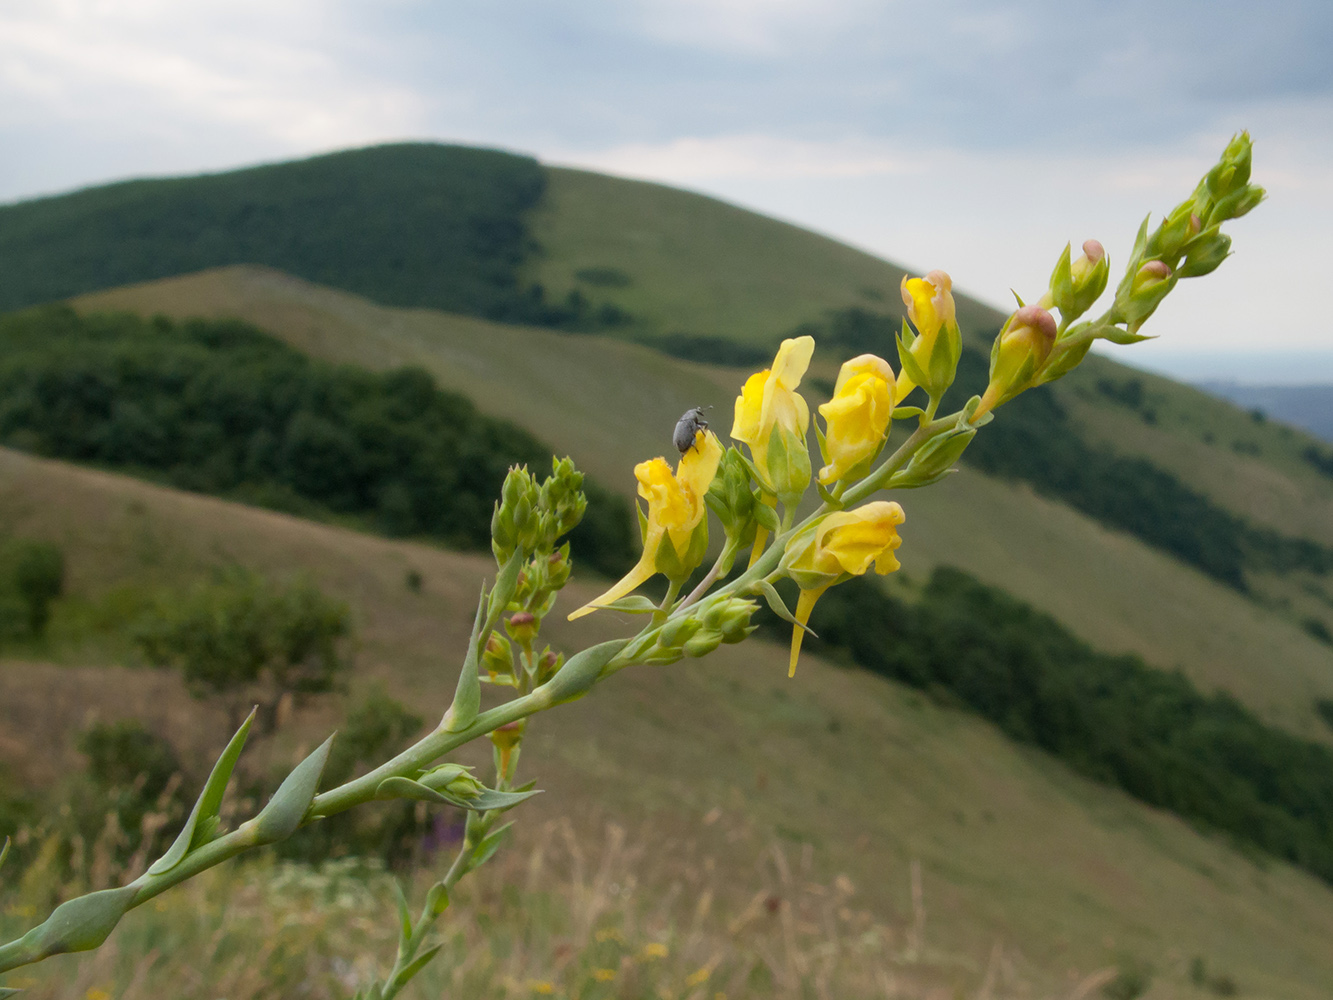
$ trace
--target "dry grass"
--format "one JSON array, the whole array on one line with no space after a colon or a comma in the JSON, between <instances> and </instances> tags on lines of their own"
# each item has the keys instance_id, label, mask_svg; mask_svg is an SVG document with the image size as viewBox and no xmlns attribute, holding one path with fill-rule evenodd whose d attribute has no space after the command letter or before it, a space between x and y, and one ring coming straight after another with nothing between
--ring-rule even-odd
<instances>
[{"instance_id":1,"label":"dry grass","mask_svg":"<svg viewBox=\"0 0 1333 1000\"><path fill-rule=\"evenodd\" d=\"M547 791L514 815L528 836L565 817L579 817L578 837L600 843L607 821L636 831L627 841L641 854L643 898L657 899L680 881L679 928L704 887L686 873L706 869L716 911L731 921L763 887L776 842L799 884L837 885L842 875L856 888L854 907L895 932L893 948L907 949L907 930L915 925L912 870L917 862L927 918L921 954L956 969L966 996L981 988L995 943L1037 994L1054 996L1127 955L1157 967L1156 996L1189 995L1185 967L1196 954L1236 977L1247 995L1315 998L1333 992L1333 891L1285 865L1253 863L1174 819L1072 775L1049 758L1010 744L990 726L871 675L806 658L794 681L787 681L783 650L755 641L668 668L627 671L590 697L537 719L525 744L523 771ZM278 576L300 566L354 607L362 641L352 695L378 682L427 718L448 703L479 580L494 566L487 558L376 538L87 470L0 452L0 514L14 530L65 544L75 599L91 603L114 588L182 580L231 560ZM102 673L90 644L63 665L0 660L0 705L5 705L4 751L20 769L33 756L78 766L72 743L92 704L104 719L143 713L201 759L226 739L222 721L202 712L169 677L129 666ZM247 767L289 762L336 726L344 705L333 700L300 712L275 740L246 752ZM631 623L603 614L569 624L551 619L550 640L566 650L623 632ZM70 962L37 970L43 983L75 981L83 964ZM568 608L592 596L596 582L574 582ZM404 584L408 568L420 570L426 585L418 596ZM222 906L222 882L208 882L204 896ZM484 935L518 932L496 923ZM536 841L524 840L516 850L524 858Z\"/></svg>"}]
</instances>

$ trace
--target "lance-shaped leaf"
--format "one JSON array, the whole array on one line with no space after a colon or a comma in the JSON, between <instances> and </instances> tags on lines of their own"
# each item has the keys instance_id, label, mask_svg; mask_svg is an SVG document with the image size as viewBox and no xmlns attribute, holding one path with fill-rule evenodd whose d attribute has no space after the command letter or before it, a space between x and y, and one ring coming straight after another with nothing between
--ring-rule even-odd
<instances>
[{"instance_id":1,"label":"lance-shaped leaf","mask_svg":"<svg viewBox=\"0 0 1333 1000\"><path fill-rule=\"evenodd\" d=\"M487 624L485 630L486 635L493 628L517 591L518 578L525 560L523 550L519 547L510 557L500 569L495 582L491 590L487 606Z\"/></svg>"},{"instance_id":2,"label":"lance-shaped leaf","mask_svg":"<svg viewBox=\"0 0 1333 1000\"><path fill-rule=\"evenodd\" d=\"M297 766L283 781L266 806L253 821L257 844L266 844L286 839L300 826L314 799L334 738L331 736Z\"/></svg>"},{"instance_id":3,"label":"lance-shaped leaf","mask_svg":"<svg viewBox=\"0 0 1333 1000\"><path fill-rule=\"evenodd\" d=\"M377 786L376 799L405 799L452 805L464 809L480 812L508 809L540 793L539 789L519 792L505 792L487 788L470 797L460 796L443 789L434 789L418 781L400 776L396 776L385 779Z\"/></svg>"},{"instance_id":4,"label":"lance-shaped leaf","mask_svg":"<svg viewBox=\"0 0 1333 1000\"><path fill-rule=\"evenodd\" d=\"M463 731L476 720L480 707L479 647L481 634L489 634L488 617L482 613L486 607L486 596L483 588L465 658L459 677L454 698L442 721L443 731L453 733ZM514 562L512 557L506 568Z\"/></svg>"},{"instance_id":5,"label":"lance-shaped leaf","mask_svg":"<svg viewBox=\"0 0 1333 1000\"><path fill-rule=\"evenodd\" d=\"M21 950L30 956L28 962L37 961L54 955L95 949L103 943L129 907L138 892L134 885L91 893L68 901L58 906L42 924L28 932L18 943Z\"/></svg>"},{"instance_id":6,"label":"lance-shaped leaf","mask_svg":"<svg viewBox=\"0 0 1333 1000\"><path fill-rule=\"evenodd\" d=\"M924 412L922 408L915 406L900 406L894 408L892 412L892 419L898 420L905 419L912 417L918 417Z\"/></svg>"},{"instance_id":7,"label":"lance-shaped leaf","mask_svg":"<svg viewBox=\"0 0 1333 1000\"><path fill-rule=\"evenodd\" d=\"M409 953L413 935L413 925L406 897L396 878L394 884L399 922L398 962L401 962Z\"/></svg>"},{"instance_id":8,"label":"lance-shaped leaf","mask_svg":"<svg viewBox=\"0 0 1333 1000\"><path fill-rule=\"evenodd\" d=\"M491 858L499 849L513 823L511 822L502 826L488 835L481 841L467 867L468 872L475 870Z\"/></svg>"},{"instance_id":9,"label":"lance-shaped leaf","mask_svg":"<svg viewBox=\"0 0 1333 1000\"><path fill-rule=\"evenodd\" d=\"M0 1000L4 1000L7 998L17 996L23 991L15 988L8 988L0 987Z\"/></svg>"},{"instance_id":10,"label":"lance-shaped leaf","mask_svg":"<svg viewBox=\"0 0 1333 1000\"><path fill-rule=\"evenodd\" d=\"M395 976L396 984L400 986L405 985L419 973L422 968L432 960L442 947L442 944L437 944L418 956Z\"/></svg>"},{"instance_id":11,"label":"lance-shaped leaf","mask_svg":"<svg viewBox=\"0 0 1333 1000\"><path fill-rule=\"evenodd\" d=\"M447 886L442 882L436 882L427 893L426 902L426 909L435 917L442 915L450 905L450 900Z\"/></svg>"},{"instance_id":12,"label":"lance-shaped leaf","mask_svg":"<svg viewBox=\"0 0 1333 1000\"><path fill-rule=\"evenodd\" d=\"M657 612L659 606L643 595L631 595L607 604L594 604L590 606L598 609L613 610L636 614Z\"/></svg>"},{"instance_id":13,"label":"lance-shaped leaf","mask_svg":"<svg viewBox=\"0 0 1333 1000\"><path fill-rule=\"evenodd\" d=\"M2 848L0 846L0 867L2 867L11 847L11 842L9 837L6 837Z\"/></svg>"},{"instance_id":14,"label":"lance-shaped leaf","mask_svg":"<svg viewBox=\"0 0 1333 1000\"><path fill-rule=\"evenodd\" d=\"M756 585L765 598L769 606L780 618L801 629L806 633L817 638L817 634L805 624L796 619L794 615L788 610L780 595L774 586L766 580L760 579Z\"/></svg>"},{"instance_id":15,"label":"lance-shaped leaf","mask_svg":"<svg viewBox=\"0 0 1333 1000\"><path fill-rule=\"evenodd\" d=\"M159 875L171 870L195 847L209 839L217 824L218 815L226 788L245 743L256 713L253 709L229 742L212 769L211 773L182 830L167 852L148 869L149 875Z\"/></svg>"},{"instance_id":16,"label":"lance-shaped leaf","mask_svg":"<svg viewBox=\"0 0 1333 1000\"><path fill-rule=\"evenodd\" d=\"M579 698L594 685L609 662L627 645L629 640L620 639L599 644L583 650L571 657L551 679L539 689L549 699L548 706L558 705Z\"/></svg>"}]
</instances>

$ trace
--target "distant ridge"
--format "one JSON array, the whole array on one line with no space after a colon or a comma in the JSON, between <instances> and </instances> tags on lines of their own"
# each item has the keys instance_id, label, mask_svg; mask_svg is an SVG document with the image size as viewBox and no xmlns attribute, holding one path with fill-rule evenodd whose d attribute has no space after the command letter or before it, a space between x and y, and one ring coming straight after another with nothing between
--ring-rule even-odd
<instances>
[{"instance_id":1,"label":"distant ridge","mask_svg":"<svg viewBox=\"0 0 1333 1000\"><path fill-rule=\"evenodd\" d=\"M1333 384L1289 385L1254 385L1222 380L1210 380L1196 383L1203 390L1245 408L1258 411L1269 417L1303 429L1333 444Z\"/></svg>"},{"instance_id":2,"label":"distant ridge","mask_svg":"<svg viewBox=\"0 0 1333 1000\"><path fill-rule=\"evenodd\" d=\"M547 176L535 159L494 150L417 143L369 147L298 161L201 176L124 182L0 207L0 310L11 310L105 288L237 263L261 264L393 305L430 307L493 318L532 318L515 274L531 246L524 217L543 196Z\"/></svg>"}]
</instances>

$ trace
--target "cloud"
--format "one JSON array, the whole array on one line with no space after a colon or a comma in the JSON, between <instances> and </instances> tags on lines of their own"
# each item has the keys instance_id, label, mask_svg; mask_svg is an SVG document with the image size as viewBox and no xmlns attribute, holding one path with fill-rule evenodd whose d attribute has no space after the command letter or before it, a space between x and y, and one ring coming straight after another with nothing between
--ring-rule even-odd
<instances>
[{"instance_id":1,"label":"cloud","mask_svg":"<svg viewBox=\"0 0 1333 1000\"><path fill-rule=\"evenodd\" d=\"M54 125L106 125L144 134L206 130L210 124L252 136L254 145L293 150L357 142L409 130L420 121L421 97L410 89L364 77L340 55L336 9L310 1L278 5L245 0L175 3L164 0L45 2L11 3L0 11L0 125L45 121Z\"/></svg>"}]
</instances>

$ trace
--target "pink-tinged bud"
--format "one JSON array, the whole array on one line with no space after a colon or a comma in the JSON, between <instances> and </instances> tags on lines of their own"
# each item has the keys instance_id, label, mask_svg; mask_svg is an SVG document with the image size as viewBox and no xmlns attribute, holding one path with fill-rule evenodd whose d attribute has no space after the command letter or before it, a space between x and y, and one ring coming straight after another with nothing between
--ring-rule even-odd
<instances>
[{"instance_id":1,"label":"pink-tinged bud","mask_svg":"<svg viewBox=\"0 0 1333 1000\"><path fill-rule=\"evenodd\" d=\"M1050 312L1036 304L1022 307L1014 313L996 338L992 349L989 384L973 416L973 420L1017 395L1034 384L1034 379L1054 346L1058 328L1056 321Z\"/></svg>"},{"instance_id":2,"label":"pink-tinged bud","mask_svg":"<svg viewBox=\"0 0 1333 1000\"><path fill-rule=\"evenodd\" d=\"M1165 261L1149 260L1141 265L1135 273L1126 291L1123 285L1117 295L1116 310L1125 320L1129 334L1135 334L1174 286L1179 277Z\"/></svg>"},{"instance_id":3,"label":"pink-tinged bud","mask_svg":"<svg viewBox=\"0 0 1333 1000\"><path fill-rule=\"evenodd\" d=\"M526 646L530 644L536 637L540 624L536 616L529 612L523 611L512 614L506 623L506 630L514 640Z\"/></svg>"},{"instance_id":4,"label":"pink-tinged bud","mask_svg":"<svg viewBox=\"0 0 1333 1000\"><path fill-rule=\"evenodd\" d=\"M1081 256L1070 262L1070 247L1066 247L1051 276L1048 293L1037 303L1044 308L1057 307L1066 326L1088 310L1104 291L1109 277L1109 264L1103 244L1091 238L1083 243Z\"/></svg>"}]
</instances>

